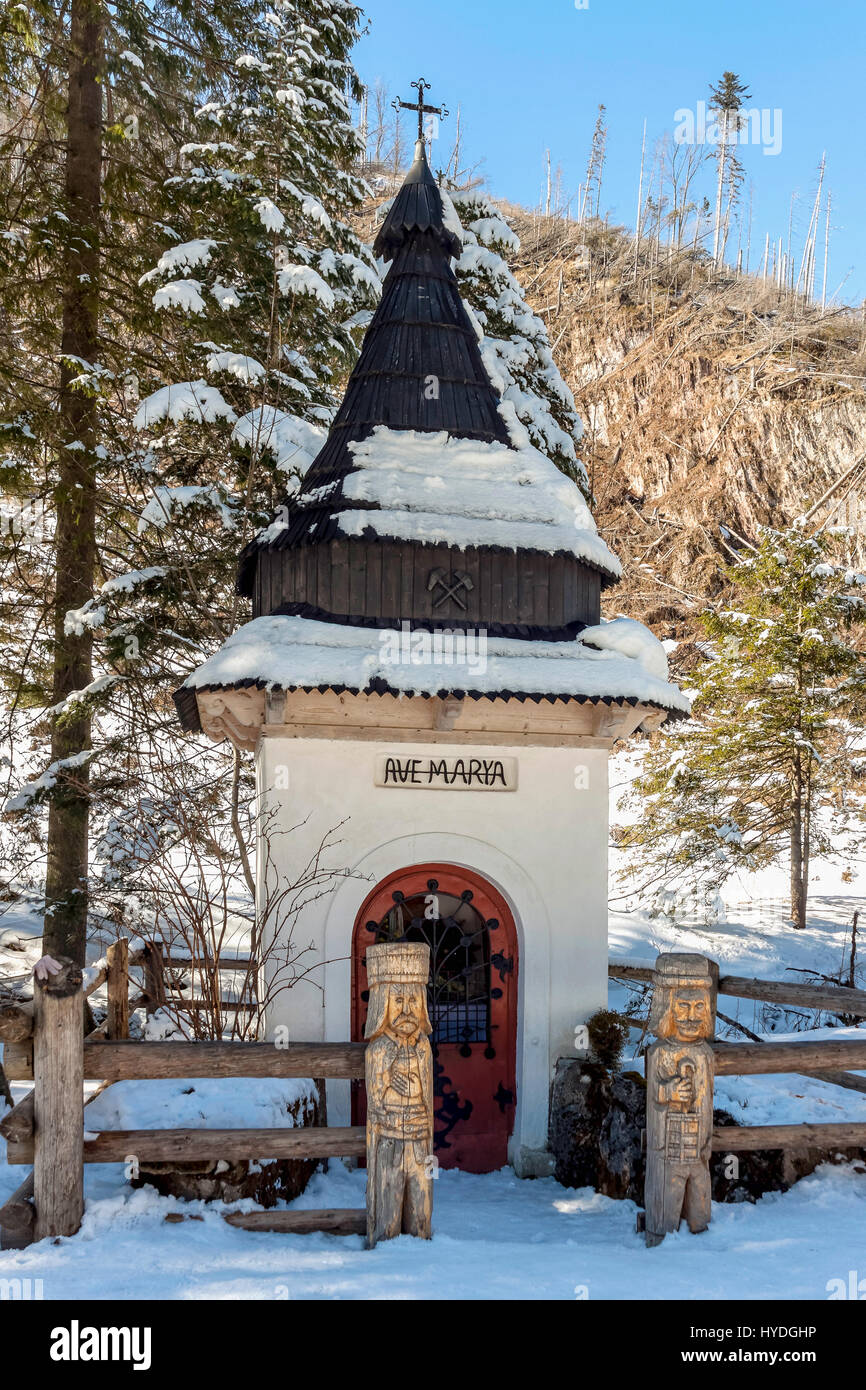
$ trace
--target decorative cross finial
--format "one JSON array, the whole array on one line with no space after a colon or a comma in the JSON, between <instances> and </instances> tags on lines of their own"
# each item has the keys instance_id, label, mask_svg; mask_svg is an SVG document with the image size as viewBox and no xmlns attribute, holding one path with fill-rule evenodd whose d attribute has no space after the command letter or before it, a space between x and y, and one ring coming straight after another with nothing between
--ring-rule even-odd
<instances>
[{"instance_id":1,"label":"decorative cross finial","mask_svg":"<svg viewBox=\"0 0 866 1390\"><path fill-rule=\"evenodd\" d=\"M423 140L423 116L427 114L439 116L440 119L445 119L449 113L444 104L440 107L424 104L424 90L430 90L430 84L422 78L417 81L412 81L411 86L419 92L417 102L406 102L398 98L393 99L392 105L395 110L405 109L416 111L418 116L418 140Z\"/></svg>"}]
</instances>

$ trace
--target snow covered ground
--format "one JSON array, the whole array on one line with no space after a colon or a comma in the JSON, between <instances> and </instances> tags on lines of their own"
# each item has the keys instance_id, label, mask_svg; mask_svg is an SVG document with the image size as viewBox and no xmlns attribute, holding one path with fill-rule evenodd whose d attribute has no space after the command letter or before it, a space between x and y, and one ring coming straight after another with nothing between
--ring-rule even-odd
<instances>
[{"instance_id":1,"label":"snow covered ground","mask_svg":"<svg viewBox=\"0 0 866 1390\"><path fill-rule=\"evenodd\" d=\"M565 1190L552 1179L520 1181L508 1169L482 1176L443 1171L435 1188L433 1242L426 1244L405 1236L366 1252L361 1237L249 1233L229 1227L211 1204L182 1202L126 1186L118 1166L87 1169L87 1211L81 1232L72 1239L0 1254L0 1277L42 1279L45 1299L520 1299L827 1299L830 1280L846 1280L852 1268L866 1275L866 1175L848 1167L826 1167L785 1193L768 1195L756 1205L716 1205L710 1230L698 1238L682 1232L649 1251L635 1231L635 1204L611 1200L588 1189ZM363 1206L365 1174L333 1163L330 1173L316 1175L297 1207ZM13 1188L22 1170L0 1167L0 1198ZM203 1219L167 1225L166 1214L180 1211Z\"/></svg>"}]
</instances>

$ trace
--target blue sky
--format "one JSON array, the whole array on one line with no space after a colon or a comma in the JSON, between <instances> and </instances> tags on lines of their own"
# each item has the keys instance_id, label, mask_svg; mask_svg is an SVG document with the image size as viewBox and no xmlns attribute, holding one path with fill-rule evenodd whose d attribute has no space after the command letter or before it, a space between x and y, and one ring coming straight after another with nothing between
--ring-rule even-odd
<instances>
[{"instance_id":1,"label":"blue sky","mask_svg":"<svg viewBox=\"0 0 866 1390\"><path fill-rule=\"evenodd\" d=\"M639 0L591 0L580 10L573 0L442 0L426 6L401 0L365 0L370 30L356 49L356 66L368 85L380 77L392 95L413 98L410 81L422 75L433 85L427 99L462 111L467 156L478 161L493 194L534 205L542 194L544 150L549 146L570 194L583 179L598 104L605 103L609 131L602 203L613 219L634 226L643 121L647 119L647 144L675 128L677 109L694 109L725 68L737 72L752 92L747 107L781 111L781 150L766 155L758 144L739 149L746 170L745 201L753 185L752 264L761 259L765 235L787 238L791 194L795 192L794 245L799 252L809 222L822 152L827 153L826 187L833 193L828 297L842 284L839 298L852 303L866 297L866 121L861 108L866 76L866 7L861 0L727 0L722 4L651 3ZM454 128L452 114L433 154L447 159ZM701 190L713 194L710 166L702 172Z\"/></svg>"}]
</instances>

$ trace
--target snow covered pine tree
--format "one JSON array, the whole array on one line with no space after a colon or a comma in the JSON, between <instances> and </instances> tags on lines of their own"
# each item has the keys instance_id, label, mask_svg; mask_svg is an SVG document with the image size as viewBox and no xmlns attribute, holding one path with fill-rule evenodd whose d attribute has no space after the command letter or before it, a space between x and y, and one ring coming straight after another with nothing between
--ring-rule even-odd
<instances>
[{"instance_id":1,"label":"snow covered pine tree","mask_svg":"<svg viewBox=\"0 0 866 1390\"><path fill-rule=\"evenodd\" d=\"M866 711L866 660L855 639L866 612L866 576L833 563L826 535L812 536L796 525L785 531L764 530L756 548L728 571L736 604L708 611L704 620L710 638L709 659L694 673L693 720L657 734L631 792L639 816L619 833L618 844L629 860L626 878L640 879L668 899L679 886L696 898L715 891L736 871L751 872L785 861L790 869L792 926L805 927L811 861L850 850L864 830L863 716Z\"/></svg>"},{"instance_id":2,"label":"snow covered pine tree","mask_svg":"<svg viewBox=\"0 0 866 1390\"><path fill-rule=\"evenodd\" d=\"M110 25L106 37L117 159L107 161L103 240L114 298L106 302L97 396L100 415L93 465L98 475L95 571L60 622L73 638L93 644L93 661L69 712L93 714L95 752L75 750L76 766L98 760L101 775L86 795L91 839L105 865L103 881L90 880L91 897L130 880L143 848L160 845L159 823L164 819L170 840L177 768L189 751L161 734L173 714L169 690L239 621L234 562L242 534L255 531L318 448L333 404L332 389L356 359L356 330L379 289L371 255L347 224L363 190L350 169L358 151L347 102L359 86L348 56L357 35L359 11L345 0L282 0L274 7L243 5L243 50L235 0L199 7L211 47L205 53L183 7L150 6L136 33ZM186 779L187 796L200 796L207 818L230 820L237 803L239 768L227 776L225 749L197 750L198 777ZM10 785L10 808L22 818L22 860L59 775L35 759ZM63 219L51 231L41 219L30 242L6 243L16 284L26 283L25 260L62 235ZM15 411L38 466L45 461L45 431L30 400L28 412ZM170 48L176 25L180 51L199 54L181 73L164 71L161 45ZM22 660L45 662L45 639L21 641ZM46 332L31 348L43 355L57 305L45 305ZM44 678L41 665L16 679L19 691ZM42 611L42 596L34 587L27 611ZM47 587L51 572L50 539L43 572ZM202 103L197 116L189 106L190 92Z\"/></svg>"},{"instance_id":3,"label":"snow covered pine tree","mask_svg":"<svg viewBox=\"0 0 866 1390\"><path fill-rule=\"evenodd\" d=\"M143 281L162 315L164 332L173 344L177 376L140 401L135 425L154 434L154 489L141 529L164 558L193 552L204 512L217 522L216 543L226 545L221 577L231 593L237 534L225 542L225 528L255 529L318 450L335 403L331 383L350 369L356 354L355 332L378 293L379 283L372 257L345 220L361 200L362 186L348 170L357 151L345 94L358 86L348 58L360 12L342 0L281 0L251 33L249 50L237 56L234 88L227 100L205 104L197 116L202 138L183 147L187 169L172 181L171 243ZM232 601L223 615L235 619Z\"/></svg>"},{"instance_id":4,"label":"snow covered pine tree","mask_svg":"<svg viewBox=\"0 0 866 1390\"><path fill-rule=\"evenodd\" d=\"M0 468L4 493L23 499L23 519L2 551L4 676L10 695L2 715L13 754L5 781L17 819L9 827L7 850L12 869L30 889L45 896L45 947L83 961L90 895L88 858L91 820L113 778L90 773L109 748L91 717L110 697L111 678L94 673L93 626L66 618L90 602L106 559L109 571L128 530L117 488L125 489L123 434L125 384L138 352L151 363L159 350L131 326L141 254L162 207L162 185L194 94L220 77L220 48L246 19L248 0L155 0L144 7L135 0L74 0L68 5L19 5L0 0L0 108L0 196L5 230L0 243L0 299L6 331L0 344L0 419L9 454Z\"/></svg>"},{"instance_id":5,"label":"snow covered pine tree","mask_svg":"<svg viewBox=\"0 0 866 1390\"><path fill-rule=\"evenodd\" d=\"M461 294L484 336L480 346L487 370L505 401L512 403L517 418L511 426L516 435L525 431L529 441L588 493L588 477L576 453L583 431L572 394L556 366L544 322L531 308L506 259L518 251L521 243L495 202L481 190L452 190L443 197L447 208L449 201L461 223L463 250L456 269Z\"/></svg>"}]
</instances>

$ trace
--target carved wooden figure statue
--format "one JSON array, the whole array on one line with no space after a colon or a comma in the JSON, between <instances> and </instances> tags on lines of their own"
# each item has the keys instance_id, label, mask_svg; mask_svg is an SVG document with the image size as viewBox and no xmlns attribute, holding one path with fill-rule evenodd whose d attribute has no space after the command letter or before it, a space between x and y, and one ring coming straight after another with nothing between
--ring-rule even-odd
<instances>
[{"instance_id":1,"label":"carved wooden figure statue","mask_svg":"<svg viewBox=\"0 0 866 1390\"><path fill-rule=\"evenodd\" d=\"M367 1146L367 1244L370 1249L379 1241L405 1233L429 1239L431 1235L433 1156L433 1070L426 988L430 967L430 950L426 944L400 942L367 947L366 963L370 993L366 1030Z\"/></svg>"},{"instance_id":2,"label":"carved wooden figure statue","mask_svg":"<svg viewBox=\"0 0 866 1390\"><path fill-rule=\"evenodd\" d=\"M710 963L702 956L672 953L657 957L650 1025L658 1040L647 1051L647 1157L645 1195L647 1246L659 1245L667 1233L676 1231L683 1216L693 1234L705 1230L711 1218L711 1193L709 1167L713 1120L713 1054L707 1040L713 1035L712 982Z\"/></svg>"}]
</instances>

